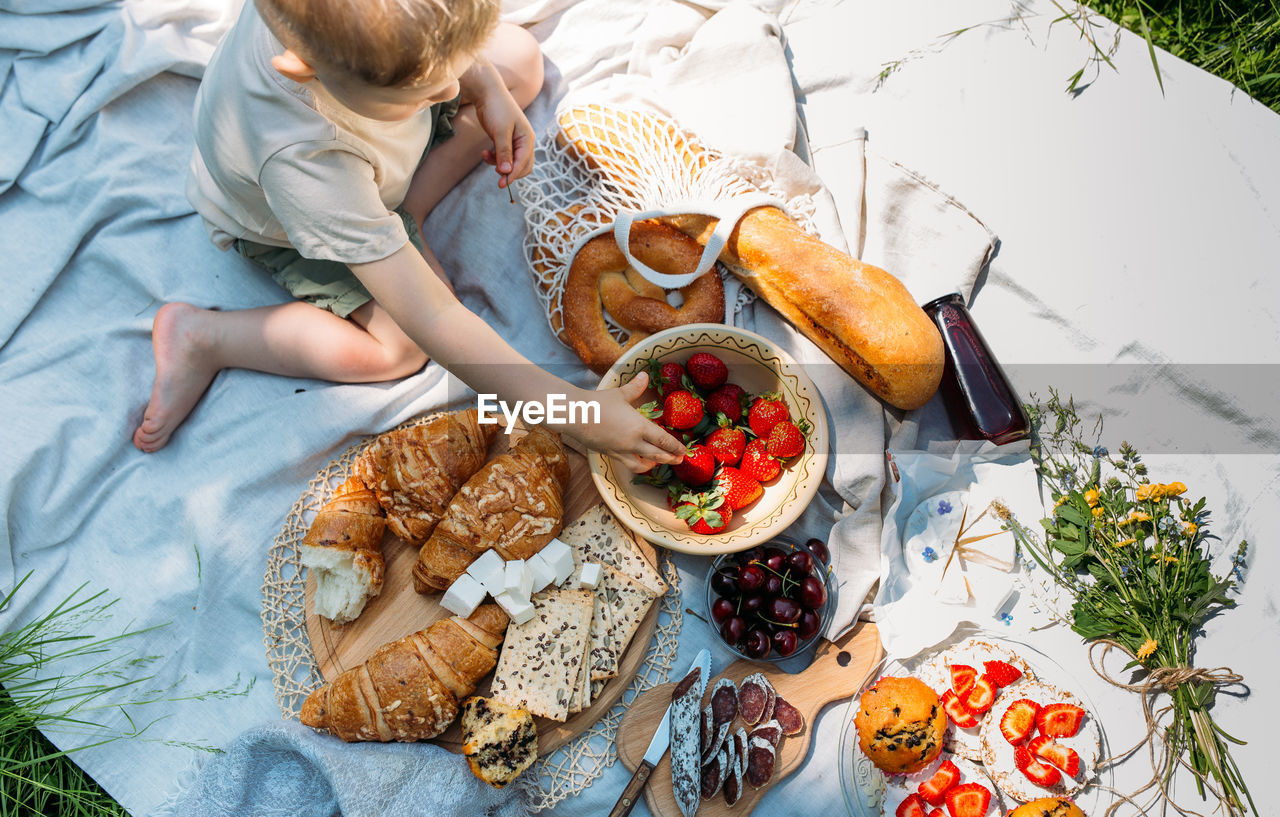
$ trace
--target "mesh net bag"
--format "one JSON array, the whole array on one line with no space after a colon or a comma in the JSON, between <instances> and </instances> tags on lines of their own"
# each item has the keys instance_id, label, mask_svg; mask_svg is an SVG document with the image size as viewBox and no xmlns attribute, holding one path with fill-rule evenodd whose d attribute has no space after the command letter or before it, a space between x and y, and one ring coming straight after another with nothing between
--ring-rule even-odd
<instances>
[{"instance_id":1,"label":"mesh net bag","mask_svg":"<svg viewBox=\"0 0 1280 817\"><path fill-rule=\"evenodd\" d=\"M649 109L621 107L595 102L565 105L535 152L535 168L516 191L523 207L526 227L524 250L550 325L556 336L565 342L562 297L572 259L586 241L612 230L623 253L641 276L666 289L681 287L711 268L734 225L746 210L766 204L780 207L811 233L814 204L810 196L786 197L768 169L757 162L726 155L700 142L670 117ZM629 252L627 235L634 220L693 212L718 218L720 222L695 271L682 275L664 275L638 262ZM730 319L751 296L747 289L738 286L729 300ZM626 331L606 316L610 329L619 340L625 339Z\"/></svg>"}]
</instances>

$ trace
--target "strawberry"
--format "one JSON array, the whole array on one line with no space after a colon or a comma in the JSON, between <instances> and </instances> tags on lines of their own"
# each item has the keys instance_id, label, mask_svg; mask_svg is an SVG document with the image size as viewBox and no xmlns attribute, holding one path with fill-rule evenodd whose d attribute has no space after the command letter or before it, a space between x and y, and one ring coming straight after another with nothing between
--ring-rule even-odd
<instances>
[{"instance_id":1,"label":"strawberry","mask_svg":"<svg viewBox=\"0 0 1280 817\"><path fill-rule=\"evenodd\" d=\"M746 445L739 467L743 473L755 479L762 484L767 484L779 475L781 468L780 463L768 454L766 440L756 439Z\"/></svg>"},{"instance_id":2,"label":"strawberry","mask_svg":"<svg viewBox=\"0 0 1280 817\"><path fill-rule=\"evenodd\" d=\"M933 808L929 813L928 817L947 817L946 811L945 813L942 808Z\"/></svg>"},{"instance_id":3,"label":"strawberry","mask_svg":"<svg viewBox=\"0 0 1280 817\"><path fill-rule=\"evenodd\" d=\"M783 459L787 459L803 453L805 446L805 440L804 436L796 425L788 420L784 420L775 424L770 431L767 441L767 450L773 456Z\"/></svg>"},{"instance_id":4,"label":"strawberry","mask_svg":"<svg viewBox=\"0 0 1280 817\"><path fill-rule=\"evenodd\" d=\"M706 352L697 352L686 361L685 368L695 386L707 391L717 389L726 382L728 375L727 366L718 358L714 355Z\"/></svg>"},{"instance_id":5,"label":"strawberry","mask_svg":"<svg viewBox=\"0 0 1280 817\"><path fill-rule=\"evenodd\" d=\"M952 690L948 689L941 696L941 701L948 716L955 726L963 728L978 726L978 719L965 705L963 701L956 696Z\"/></svg>"},{"instance_id":6,"label":"strawberry","mask_svg":"<svg viewBox=\"0 0 1280 817\"><path fill-rule=\"evenodd\" d=\"M1022 672L1017 668L1007 662L996 660L984 661L984 672L998 687L1002 688L1010 685L1022 677Z\"/></svg>"},{"instance_id":7,"label":"strawberry","mask_svg":"<svg viewBox=\"0 0 1280 817\"><path fill-rule=\"evenodd\" d=\"M972 666L961 664L949 665L950 674L952 683L951 688L960 699L965 699L974 687L978 674L977 670Z\"/></svg>"},{"instance_id":8,"label":"strawberry","mask_svg":"<svg viewBox=\"0 0 1280 817\"><path fill-rule=\"evenodd\" d=\"M985 673L978 677L973 688L965 699L966 706L976 714L981 715L989 711L993 704L998 690L995 684Z\"/></svg>"},{"instance_id":9,"label":"strawberry","mask_svg":"<svg viewBox=\"0 0 1280 817\"><path fill-rule=\"evenodd\" d=\"M667 427L678 430L684 430L693 428L702 420L704 412L701 400L690 391L681 389L671 392L664 398L662 415L664 423Z\"/></svg>"},{"instance_id":10,"label":"strawberry","mask_svg":"<svg viewBox=\"0 0 1280 817\"><path fill-rule=\"evenodd\" d=\"M939 767L933 776L927 781L919 785L917 791L928 804L934 806L939 806L943 804L946 792L960 782L961 776L959 769L952 761L946 760Z\"/></svg>"},{"instance_id":11,"label":"strawberry","mask_svg":"<svg viewBox=\"0 0 1280 817\"><path fill-rule=\"evenodd\" d=\"M1032 782L1049 789L1061 782L1061 773L1057 769L1036 760L1027 747L1017 746L1014 751L1014 759L1016 767Z\"/></svg>"},{"instance_id":12,"label":"strawberry","mask_svg":"<svg viewBox=\"0 0 1280 817\"><path fill-rule=\"evenodd\" d=\"M1067 703L1053 703L1045 706L1041 709L1037 717L1037 726L1041 734L1051 738L1074 736L1078 732L1085 715L1084 710L1077 706Z\"/></svg>"},{"instance_id":13,"label":"strawberry","mask_svg":"<svg viewBox=\"0 0 1280 817\"><path fill-rule=\"evenodd\" d=\"M1079 773L1081 764L1079 755L1074 749L1055 742L1051 738L1041 735L1033 739L1027 747L1032 756L1038 759L1047 761L1070 777L1075 778Z\"/></svg>"},{"instance_id":14,"label":"strawberry","mask_svg":"<svg viewBox=\"0 0 1280 817\"><path fill-rule=\"evenodd\" d=\"M992 792L980 783L972 782L956 786L947 791L945 797L947 808L951 817L986 817L992 798Z\"/></svg>"},{"instance_id":15,"label":"strawberry","mask_svg":"<svg viewBox=\"0 0 1280 817\"><path fill-rule=\"evenodd\" d=\"M716 460L720 463L727 466L736 466L742 458L746 444L746 435L741 429L731 426L721 426L714 431L706 438L705 443L711 450Z\"/></svg>"},{"instance_id":16,"label":"strawberry","mask_svg":"<svg viewBox=\"0 0 1280 817\"><path fill-rule=\"evenodd\" d=\"M693 532L701 534L715 534L724 531L732 517L732 510L725 500L723 492L716 490L697 494L685 494L681 499L681 503L675 508L675 515L686 522Z\"/></svg>"},{"instance_id":17,"label":"strawberry","mask_svg":"<svg viewBox=\"0 0 1280 817\"><path fill-rule=\"evenodd\" d=\"M927 817L927 807L923 799L918 794L912 793L896 808L895 817Z\"/></svg>"},{"instance_id":18,"label":"strawberry","mask_svg":"<svg viewBox=\"0 0 1280 817\"><path fill-rule=\"evenodd\" d=\"M1040 709L1039 705L1030 699L1022 698L1013 702L1004 713L999 724L1001 733L1008 743L1014 745L1021 744L1036 728L1036 717Z\"/></svg>"},{"instance_id":19,"label":"strawberry","mask_svg":"<svg viewBox=\"0 0 1280 817\"><path fill-rule=\"evenodd\" d=\"M785 420L789 420L789 412L786 405L777 393L765 393L758 397L752 404L748 412L748 424L757 437L766 438L775 424Z\"/></svg>"},{"instance_id":20,"label":"strawberry","mask_svg":"<svg viewBox=\"0 0 1280 817\"><path fill-rule=\"evenodd\" d=\"M706 399L706 411L713 416L717 414L724 414L732 425L740 421L743 413L742 398L745 392L740 386L732 383L727 383L711 393Z\"/></svg>"},{"instance_id":21,"label":"strawberry","mask_svg":"<svg viewBox=\"0 0 1280 817\"><path fill-rule=\"evenodd\" d=\"M678 363L672 361L660 363L656 360L650 360L649 367L650 385L657 390L660 397L664 398L670 393L684 388L683 381L686 373L684 368Z\"/></svg>"},{"instance_id":22,"label":"strawberry","mask_svg":"<svg viewBox=\"0 0 1280 817\"><path fill-rule=\"evenodd\" d=\"M739 469L732 467L722 467L716 478L716 485L724 490L726 501L735 512L752 503L762 495L763 489L759 482L743 473Z\"/></svg>"},{"instance_id":23,"label":"strawberry","mask_svg":"<svg viewBox=\"0 0 1280 817\"><path fill-rule=\"evenodd\" d=\"M700 486L710 481L714 476L716 464L715 459L710 449L705 445L694 443L687 447L684 459L679 463L672 466L672 470L677 479L691 486Z\"/></svg>"}]
</instances>

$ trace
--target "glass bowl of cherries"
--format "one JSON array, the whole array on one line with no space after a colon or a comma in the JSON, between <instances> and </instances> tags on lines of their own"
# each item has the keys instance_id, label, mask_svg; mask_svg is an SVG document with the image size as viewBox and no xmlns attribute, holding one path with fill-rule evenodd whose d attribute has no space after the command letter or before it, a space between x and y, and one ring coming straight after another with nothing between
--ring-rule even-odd
<instances>
[{"instance_id":1,"label":"glass bowl of cherries","mask_svg":"<svg viewBox=\"0 0 1280 817\"><path fill-rule=\"evenodd\" d=\"M829 568L829 553L824 542L814 538L803 544L780 537L741 552L721 555L713 561L706 581L707 607L711 622L726 646L736 655L755 661L780 661L797 655L814 645L825 628L835 607L834 590Z\"/></svg>"}]
</instances>

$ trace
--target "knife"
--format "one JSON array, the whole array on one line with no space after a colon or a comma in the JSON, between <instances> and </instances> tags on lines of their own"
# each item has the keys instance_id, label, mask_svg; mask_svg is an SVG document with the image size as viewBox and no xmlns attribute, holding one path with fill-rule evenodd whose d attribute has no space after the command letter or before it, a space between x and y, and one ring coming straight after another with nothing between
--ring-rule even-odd
<instances>
[{"instance_id":1,"label":"knife","mask_svg":"<svg viewBox=\"0 0 1280 817\"><path fill-rule=\"evenodd\" d=\"M630 813L654 769L668 749L671 737L671 712L676 700L672 701L660 722L641 761L608 817L625 817ZM693 685L696 689L697 713L701 711L700 705L709 675L709 650L703 649L698 654L681 680L686 678L696 669L700 673ZM690 810L676 794L677 803L686 817L691 817L698 804L698 794L696 793ZM700 736L695 722L694 736ZM701 753L695 751L695 758Z\"/></svg>"}]
</instances>

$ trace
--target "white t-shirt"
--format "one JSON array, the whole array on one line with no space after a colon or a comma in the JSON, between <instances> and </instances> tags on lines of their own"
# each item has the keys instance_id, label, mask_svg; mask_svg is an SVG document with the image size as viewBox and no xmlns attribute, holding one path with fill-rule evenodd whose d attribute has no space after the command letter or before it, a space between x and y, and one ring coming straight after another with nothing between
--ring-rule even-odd
<instances>
[{"instance_id":1,"label":"white t-shirt","mask_svg":"<svg viewBox=\"0 0 1280 817\"><path fill-rule=\"evenodd\" d=\"M296 248L304 257L361 264L385 258L404 246L408 239L400 216L390 211L402 203L412 177L432 136L432 114L430 108L402 122L383 122L362 117L341 106L315 81L300 85L273 69L269 60L285 50L258 15L253 0L247 0L239 19L220 44L206 70L195 101L195 145L187 185L187 196L205 220L213 243L226 250L237 237L268 245Z\"/></svg>"}]
</instances>

